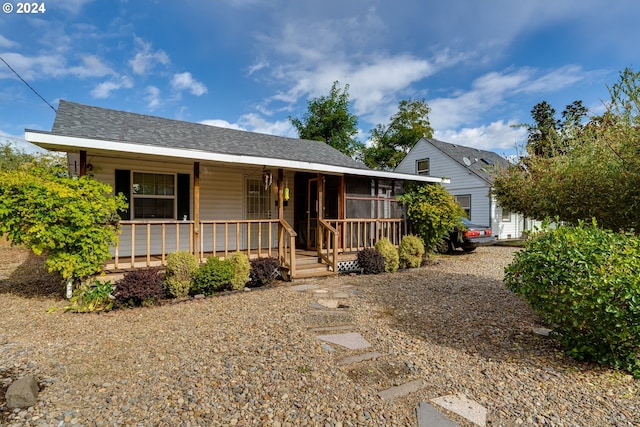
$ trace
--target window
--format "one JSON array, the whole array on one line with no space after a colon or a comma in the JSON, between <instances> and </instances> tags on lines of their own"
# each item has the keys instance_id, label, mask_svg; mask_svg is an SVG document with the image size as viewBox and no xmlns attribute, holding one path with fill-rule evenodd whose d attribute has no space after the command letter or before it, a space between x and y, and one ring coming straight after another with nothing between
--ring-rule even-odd
<instances>
[{"instance_id":1,"label":"window","mask_svg":"<svg viewBox=\"0 0 640 427\"><path fill-rule=\"evenodd\" d=\"M419 175L429 175L430 171L430 164L429 159L423 159L421 160L417 160L416 163L416 174Z\"/></svg>"},{"instance_id":2,"label":"window","mask_svg":"<svg viewBox=\"0 0 640 427\"><path fill-rule=\"evenodd\" d=\"M471 219L471 214L470 216L471 208L471 195L458 195L454 197L454 199L464 210L468 218Z\"/></svg>"},{"instance_id":3,"label":"window","mask_svg":"<svg viewBox=\"0 0 640 427\"><path fill-rule=\"evenodd\" d=\"M511 211L505 208L501 208L501 221L504 222L510 222L511 220Z\"/></svg>"},{"instance_id":4,"label":"window","mask_svg":"<svg viewBox=\"0 0 640 427\"><path fill-rule=\"evenodd\" d=\"M260 179L255 179L249 178L247 179L246 208L246 219L252 220L257 219L269 219L271 216L271 197L268 189L265 189L264 181Z\"/></svg>"},{"instance_id":5,"label":"window","mask_svg":"<svg viewBox=\"0 0 640 427\"><path fill-rule=\"evenodd\" d=\"M133 210L135 219L175 219L175 203L176 199L175 182L175 175L171 174L162 174L133 172L132 194Z\"/></svg>"}]
</instances>

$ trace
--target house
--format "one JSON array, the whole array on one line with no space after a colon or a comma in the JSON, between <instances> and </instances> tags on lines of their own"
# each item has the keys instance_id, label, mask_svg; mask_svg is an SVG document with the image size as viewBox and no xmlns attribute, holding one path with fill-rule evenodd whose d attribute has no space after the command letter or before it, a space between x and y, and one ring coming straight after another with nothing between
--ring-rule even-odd
<instances>
[{"instance_id":1,"label":"house","mask_svg":"<svg viewBox=\"0 0 640 427\"><path fill-rule=\"evenodd\" d=\"M421 138L396 168L395 172L428 176L446 177L450 181L443 184L465 211L471 221L477 224L489 225L492 229L493 234L499 239L520 238L524 231L532 228L533 221L525 218L520 214L503 209L490 194L492 183L491 169L498 167L508 167L508 161L494 152L472 148L428 138Z\"/></svg>"},{"instance_id":2,"label":"house","mask_svg":"<svg viewBox=\"0 0 640 427\"><path fill-rule=\"evenodd\" d=\"M165 264L166 254L178 250L189 250L203 262L207 256L225 256L231 251L243 251L250 257L274 256L278 258L291 277L298 278L320 268L324 274L339 272L341 255L371 246L382 236L397 244L407 230L395 197L406 180L428 183L442 182L440 178L395 172L375 171L321 142L254 133L95 107L61 100L51 131L25 130L26 140L45 149L67 153L70 172L79 176L90 174L126 196L129 206L121 215L119 244L112 249L113 259L105 268L115 270ZM303 266L302 259L307 259L309 266Z\"/></svg>"}]
</instances>

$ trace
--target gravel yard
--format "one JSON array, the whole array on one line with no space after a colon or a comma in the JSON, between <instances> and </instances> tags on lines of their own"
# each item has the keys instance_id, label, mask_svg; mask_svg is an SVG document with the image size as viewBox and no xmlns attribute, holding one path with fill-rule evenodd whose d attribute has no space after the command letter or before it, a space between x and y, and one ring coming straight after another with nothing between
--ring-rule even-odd
<instances>
[{"instance_id":1,"label":"gravel yard","mask_svg":"<svg viewBox=\"0 0 640 427\"><path fill-rule=\"evenodd\" d=\"M487 408L488 426L640 426L640 382L623 373L567 358L551 339L532 333L532 328L544 326L525 304L502 286L503 269L517 249L505 247L481 247L474 253L439 256L434 264L422 268L374 276L344 276L277 284L273 287L147 308L120 310L98 314L71 314L59 309L65 305L61 290L42 269L41 260L17 249L0 248L0 414L0 426L216 426L220 425L315 426L416 426L415 410L419 402L450 394L462 394ZM378 359L341 365L336 361L359 352L321 342L312 329L339 324L349 325L384 355ZM40 391L37 406L21 410L7 410L3 392L12 380L27 374L37 375ZM320 310L314 306L315 293L293 291L292 285L313 284L320 289L341 288L349 293L348 303L335 310ZM417 392L387 401L377 397L380 390L421 378L426 386ZM473 424L453 414L447 414L463 427Z\"/></svg>"}]
</instances>

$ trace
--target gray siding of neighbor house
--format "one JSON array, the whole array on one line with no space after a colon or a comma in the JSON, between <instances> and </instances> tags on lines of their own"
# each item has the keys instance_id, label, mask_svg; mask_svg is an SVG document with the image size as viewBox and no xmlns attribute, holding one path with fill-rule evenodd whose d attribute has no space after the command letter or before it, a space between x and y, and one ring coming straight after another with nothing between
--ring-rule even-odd
<instances>
[{"instance_id":1,"label":"gray siding of neighbor house","mask_svg":"<svg viewBox=\"0 0 640 427\"><path fill-rule=\"evenodd\" d=\"M491 201L488 195L490 187L486 182L444 153L440 150L422 140L421 139L397 167L395 172L417 174L416 165L418 160L429 159L430 167L429 175L437 177L445 177L450 179L450 183L442 184L453 196L466 195L471 195L471 206L470 219L477 223L485 225L492 225L491 210Z\"/></svg>"}]
</instances>

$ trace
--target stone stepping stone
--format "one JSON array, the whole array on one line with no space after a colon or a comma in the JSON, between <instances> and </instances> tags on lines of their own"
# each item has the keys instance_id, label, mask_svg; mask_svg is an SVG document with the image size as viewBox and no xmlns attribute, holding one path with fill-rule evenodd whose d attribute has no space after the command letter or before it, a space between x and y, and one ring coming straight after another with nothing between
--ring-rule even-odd
<instances>
[{"instance_id":1,"label":"stone stepping stone","mask_svg":"<svg viewBox=\"0 0 640 427\"><path fill-rule=\"evenodd\" d=\"M325 308L332 309L336 309L341 305L341 301L337 299L333 299L323 298L322 299L318 299L316 302L321 306Z\"/></svg>"},{"instance_id":2,"label":"stone stepping stone","mask_svg":"<svg viewBox=\"0 0 640 427\"><path fill-rule=\"evenodd\" d=\"M389 400L409 394L419 390L425 386L424 381L420 379L413 381L397 386L395 386L385 390L379 392L378 395L382 400Z\"/></svg>"},{"instance_id":3,"label":"stone stepping stone","mask_svg":"<svg viewBox=\"0 0 640 427\"><path fill-rule=\"evenodd\" d=\"M459 424L452 421L433 406L425 402L420 402L417 411L418 427L459 427Z\"/></svg>"},{"instance_id":4,"label":"stone stepping stone","mask_svg":"<svg viewBox=\"0 0 640 427\"><path fill-rule=\"evenodd\" d=\"M432 402L448 410L461 416L475 424L482 427L486 425L487 410L483 406L461 394L449 395L437 398L431 399Z\"/></svg>"},{"instance_id":5,"label":"stone stepping stone","mask_svg":"<svg viewBox=\"0 0 640 427\"><path fill-rule=\"evenodd\" d=\"M372 346L360 333L350 332L352 333L335 334L325 335L321 335L317 336L318 339L348 348L354 350L368 348Z\"/></svg>"},{"instance_id":6,"label":"stone stepping stone","mask_svg":"<svg viewBox=\"0 0 640 427\"><path fill-rule=\"evenodd\" d=\"M369 352L360 354L352 356L345 357L337 361L337 365L345 365L359 362L364 361L372 360L376 359L385 355L385 354L377 352Z\"/></svg>"}]
</instances>

